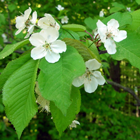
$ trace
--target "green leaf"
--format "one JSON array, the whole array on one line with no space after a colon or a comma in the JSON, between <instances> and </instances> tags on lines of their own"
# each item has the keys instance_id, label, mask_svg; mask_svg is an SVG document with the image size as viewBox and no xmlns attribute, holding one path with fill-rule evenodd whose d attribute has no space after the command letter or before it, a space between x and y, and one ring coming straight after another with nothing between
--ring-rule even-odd
<instances>
[{"instance_id":1,"label":"green leaf","mask_svg":"<svg viewBox=\"0 0 140 140\"><path fill-rule=\"evenodd\" d=\"M60 32L60 38L61 40L65 38L70 38L79 40L79 36L76 32L69 30L64 30L64 28L61 34ZM82 31L82 33L83 33L83 32Z\"/></svg>"},{"instance_id":2,"label":"green leaf","mask_svg":"<svg viewBox=\"0 0 140 140\"><path fill-rule=\"evenodd\" d=\"M112 55L113 58L117 60L127 59L132 65L140 69L140 35L135 33L136 32L132 32L130 33L128 32L127 38L124 40L118 43L116 43L117 45L117 50L116 54Z\"/></svg>"},{"instance_id":3,"label":"green leaf","mask_svg":"<svg viewBox=\"0 0 140 140\"><path fill-rule=\"evenodd\" d=\"M102 22L106 24L107 24L108 21L112 19L114 19L118 21L119 23L119 27L129 24L133 23L132 22L132 17L130 13L129 12L123 13L118 12L116 13L115 13L105 18Z\"/></svg>"},{"instance_id":4,"label":"green leaf","mask_svg":"<svg viewBox=\"0 0 140 140\"><path fill-rule=\"evenodd\" d=\"M68 25L63 25L62 28L68 30L76 31L83 32L86 30L86 27L82 25L76 24L66 24Z\"/></svg>"},{"instance_id":5,"label":"green leaf","mask_svg":"<svg viewBox=\"0 0 140 140\"><path fill-rule=\"evenodd\" d=\"M9 78L6 82L3 89L3 102L5 106L5 108L6 114L8 118L14 126L17 132L18 136L19 139L21 135L21 134L23 130L28 124L29 122L36 113L37 111L37 106L35 101L36 101L34 94L34 88L35 84L36 76L38 65L38 61L35 61L31 59L30 60L16 70Z\"/></svg>"},{"instance_id":6,"label":"green leaf","mask_svg":"<svg viewBox=\"0 0 140 140\"><path fill-rule=\"evenodd\" d=\"M112 6L114 6L114 7L110 9L110 13L117 12L123 9L126 9L126 7L122 4L115 2L114 3L113 1Z\"/></svg>"},{"instance_id":7,"label":"green leaf","mask_svg":"<svg viewBox=\"0 0 140 140\"><path fill-rule=\"evenodd\" d=\"M9 6L8 4L8 9L12 12L17 8L15 4L10 4Z\"/></svg>"},{"instance_id":8,"label":"green leaf","mask_svg":"<svg viewBox=\"0 0 140 140\"><path fill-rule=\"evenodd\" d=\"M26 54L24 56L24 54L20 57L16 59L11 61L11 63L10 61L4 70L3 70L0 76L0 89L1 91L4 84L6 81L10 76L11 75L20 67L28 61L31 57L30 58L30 53L28 53Z\"/></svg>"},{"instance_id":9,"label":"green leaf","mask_svg":"<svg viewBox=\"0 0 140 140\"><path fill-rule=\"evenodd\" d=\"M77 50L81 55L84 59L86 61L90 59L93 59L94 58L100 62L100 58L99 60L97 55L95 54L97 53L92 52L89 48L79 41L74 39L66 38L62 40L66 43L66 44L71 46L77 49Z\"/></svg>"},{"instance_id":10,"label":"green leaf","mask_svg":"<svg viewBox=\"0 0 140 140\"><path fill-rule=\"evenodd\" d=\"M27 39L25 40L24 40L15 44L6 45L6 46L0 53L0 59L4 59L4 58L12 53L16 50L29 43L29 40Z\"/></svg>"},{"instance_id":11,"label":"green leaf","mask_svg":"<svg viewBox=\"0 0 140 140\"><path fill-rule=\"evenodd\" d=\"M140 26L140 10L137 10L131 13L133 21L132 24L128 26L129 31L130 30L134 30L133 31L139 28Z\"/></svg>"},{"instance_id":12,"label":"green leaf","mask_svg":"<svg viewBox=\"0 0 140 140\"><path fill-rule=\"evenodd\" d=\"M99 59L97 60L100 60L101 63L100 57L99 53L95 44L90 40L86 40L86 42L88 46L88 48L97 56L95 57Z\"/></svg>"},{"instance_id":13,"label":"green leaf","mask_svg":"<svg viewBox=\"0 0 140 140\"><path fill-rule=\"evenodd\" d=\"M97 18L91 19L93 18L89 17L85 19L84 22L88 28L92 29L93 30L97 27L96 24L98 20Z\"/></svg>"},{"instance_id":14,"label":"green leaf","mask_svg":"<svg viewBox=\"0 0 140 140\"><path fill-rule=\"evenodd\" d=\"M67 45L67 50L66 52L61 54L61 57L59 61L55 63L49 63L44 59L41 60L39 67L41 70L40 74L38 79L39 89L43 97L48 100L53 101L57 107L61 110L64 115L66 115L67 110L71 103L70 96L72 81L77 77L82 75L85 71L85 64L82 58L76 50L75 48L68 46Z\"/></svg>"},{"instance_id":15,"label":"green leaf","mask_svg":"<svg viewBox=\"0 0 140 140\"><path fill-rule=\"evenodd\" d=\"M3 24L5 24L5 20L6 22L4 14L0 14L0 25Z\"/></svg>"},{"instance_id":16,"label":"green leaf","mask_svg":"<svg viewBox=\"0 0 140 140\"><path fill-rule=\"evenodd\" d=\"M51 102L50 107L51 112L52 114L53 120L56 126L57 130L58 130L60 135L61 135L64 130L70 125L75 118L75 115L79 113L80 110L81 100L80 92L79 92L78 88L74 87L72 87L71 96L72 103L71 104L67 111L67 114L65 115L62 114L61 110L57 108L53 102Z\"/></svg>"},{"instance_id":17,"label":"green leaf","mask_svg":"<svg viewBox=\"0 0 140 140\"><path fill-rule=\"evenodd\" d=\"M137 3L140 4L140 0L136 0Z\"/></svg>"}]
</instances>

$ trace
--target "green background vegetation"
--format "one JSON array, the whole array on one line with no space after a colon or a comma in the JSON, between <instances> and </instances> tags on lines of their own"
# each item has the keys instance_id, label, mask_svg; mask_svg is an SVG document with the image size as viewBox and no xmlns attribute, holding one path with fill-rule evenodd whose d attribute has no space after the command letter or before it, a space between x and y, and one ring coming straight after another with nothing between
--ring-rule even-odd
<instances>
[{"instance_id":1,"label":"green background vegetation","mask_svg":"<svg viewBox=\"0 0 140 140\"><path fill-rule=\"evenodd\" d=\"M24 131L22 135L21 140L85 140L89 139L90 140L140 140L140 128L139 107L135 106L137 103L135 99L129 93L124 91L118 87L114 87L108 84L104 86L100 86L94 93L90 94L84 92L84 89L81 89L81 95L82 101L81 110L76 119L81 123L77 127L72 129L68 128L62 135L60 138L49 113L43 112L38 112ZM42 17L45 13L49 13L55 16L58 21L60 22L63 16L67 15L69 19L69 23L76 23L81 24L87 27L91 32L91 25L95 29L92 22L87 26L86 21L88 17L94 18L95 21L97 18L102 19L99 15L99 11L103 10L105 14L105 17L111 14L119 11L122 12L127 12L127 7L131 7L131 12L140 8L140 7L137 2L133 0L94 0L96 1L88 0L64 0L32 0L9 0L2 2L0 0L0 49L2 50L6 44L16 43L24 38L24 33L20 33L19 35L15 36L16 29L15 26L15 20L16 16L20 15L20 12L24 12L30 6L34 12L36 10L38 14L38 18ZM107 79L111 79L117 83L130 88L139 96L140 81L140 77L139 70L131 65L127 60L119 61L114 60L107 55L101 56L103 63L105 76ZM14 127L10 123L6 117L4 111L4 107L2 103L2 94L0 97L0 140L14 140L18 139ZM22 49L17 51L6 58L0 61L0 71L1 73L9 61L19 57L20 53L30 48L26 44ZM55 7L59 4L66 8L60 12ZM4 42L2 36L1 36L4 32L7 36L7 40L8 41Z\"/></svg>"}]
</instances>

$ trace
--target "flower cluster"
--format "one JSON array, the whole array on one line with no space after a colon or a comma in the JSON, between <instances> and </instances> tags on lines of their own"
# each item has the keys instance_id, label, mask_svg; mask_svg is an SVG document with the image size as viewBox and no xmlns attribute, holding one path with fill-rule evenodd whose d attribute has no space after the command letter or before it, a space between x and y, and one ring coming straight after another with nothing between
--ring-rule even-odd
<instances>
[{"instance_id":1,"label":"flower cluster","mask_svg":"<svg viewBox=\"0 0 140 140\"><path fill-rule=\"evenodd\" d=\"M79 121L75 120L73 120L71 124L68 126L71 128L76 128L78 123L79 126L80 125Z\"/></svg>"},{"instance_id":2,"label":"flower cluster","mask_svg":"<svg viewBox=\"0 0 140 140\"><path fill-rule=\"evenodd\" d=\"M38 20L38 23L36 23L37 17L37 11L33 12L32 17L32 19L30 16L31 10L30 6L29 9L26 10L23 15L17 17L16 20L16 27L18 30L16 33L16 34L20 33L23 29L27 28L28 30L28 32L25 38L29 37L31 34L31 36L29 39L30 43L34 46L36 47L31 50L31 56L34 60L43 58L44 56L49 63L53 63L57 62L60 58L60 54L58 54L66 51L66 46L65 42L61 41L62 40L57 40L59 36L59 31L60 27L59 25L51 15L46 13L45 15L44 13L44 17ZM34 29L34 26L40 27L41 31L37 33L32 33Z\"/></svg>"},{"instance_id":3,"label":"flower cluster","mask_svg":"<svg viewBox=\"0 0 140 140\"><path fill-rule=\"evenodd\" d=\"M84 84L84 88L86 92L91 93L95 91L97 89L98 85L103 85L105 83L105 79L104 78L101 74L101 72L97 71L94 70L101 68L99 67L101 67L101 63L100 63L95 59L91 59L85 62L86 67L86 71L85 74L82 75L82 76L75 78L72 84L76 87L78 87Z\"/></svg>"},{"instance_id":4,"label":"flower cluster","mask_svg":"<svg viewBox=\"0 0 140 140\"><path fill-rule=\"evenodd\" d=\"M106 49L109 54L115 54L116 52L116 45L114 41L119 42L123 40L127 37L127 32L123 30L120 30L118 29L119 25L118 21L114 19L111 19L107 24L107 26L104 24L99 20L98 19L97 26L97 33L99 34L101 41L102 42L103 42Z\"/></svg>"}]
</instances>

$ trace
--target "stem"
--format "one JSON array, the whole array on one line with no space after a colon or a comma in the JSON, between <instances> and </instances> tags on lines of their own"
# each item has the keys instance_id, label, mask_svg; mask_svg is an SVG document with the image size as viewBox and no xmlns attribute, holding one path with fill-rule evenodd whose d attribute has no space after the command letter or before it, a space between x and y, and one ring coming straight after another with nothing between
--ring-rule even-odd
<instances>
[{"instance_id":1,"label":"stem","mask_svg":"<svg viewBox=\"0 0 140 140\"><path fill-rule=\"evenodd\" d=\"M86 33L89 34L92 39L93 40L94 40L93 36L87 31L85 30Z\"/></svg>"}]
</instances>

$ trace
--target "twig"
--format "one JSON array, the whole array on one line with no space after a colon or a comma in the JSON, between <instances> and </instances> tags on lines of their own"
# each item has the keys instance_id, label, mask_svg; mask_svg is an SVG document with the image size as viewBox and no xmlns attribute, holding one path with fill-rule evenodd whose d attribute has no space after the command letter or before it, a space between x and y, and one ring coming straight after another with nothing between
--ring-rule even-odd
<instances>
[{"instance_id":1,"label":"twig","mask_svg":"<svg viewBox=\"0 0 140 140\"><path fill-rule=\"evenodd\" d=\"M93 36L87 31L85 30L86 33L89 34L92 39L93 40L94 40Z\"/></svg>"},{"instance_id":2,"label":"twig","mask_svg":"<svg viewBox=\"0 0 140 140\"><path fill-rule=\"evenodd\" d=\"M140 101L139 97L135 94L133 90L127 87L122 86L122 85L112 81L107 80L107 83L114 86L121 88L125 91L130 93L137 101L137 105L134 106L140 106Z\"/></svg>"},{"instance_id":3,"label":"twig","mask_svg":"<svg viewBox=\"0 0 140 140\"><path fill-rule=\"evenodd\" d=\"M99 54L103 54L108 52L106 50L104 51L99 51Z\"/></svg>"}]
</instances>

